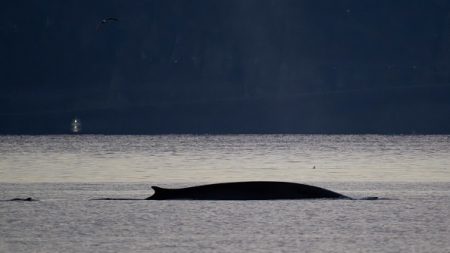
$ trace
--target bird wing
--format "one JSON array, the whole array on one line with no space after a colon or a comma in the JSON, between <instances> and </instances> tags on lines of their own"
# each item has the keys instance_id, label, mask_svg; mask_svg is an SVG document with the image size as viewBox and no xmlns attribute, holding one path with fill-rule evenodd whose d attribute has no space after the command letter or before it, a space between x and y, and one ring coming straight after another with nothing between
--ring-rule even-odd
<instances>
[{"instance_id":1,"label":"bird wing","mask_svg":"<svg viewBox=\"0 0 450 253\"><path fill-rule=\"evenodd\" d=\"M104 20L111 21L119 21L119 19L115 17L109 17Z\"/></svg>"},{"instance_id":2,"label":"bird wing","mask_svg":"<svg viewBox=\"0 0 450 253\"><path fill-rule=\"evenodd\" d=\"M110 21L117 21L115 22L119 21L119 19L115 17L109 17L102 19L98 24L96 30L97 31L101 30L102 26Z\"/></svg>"}]
</instances>

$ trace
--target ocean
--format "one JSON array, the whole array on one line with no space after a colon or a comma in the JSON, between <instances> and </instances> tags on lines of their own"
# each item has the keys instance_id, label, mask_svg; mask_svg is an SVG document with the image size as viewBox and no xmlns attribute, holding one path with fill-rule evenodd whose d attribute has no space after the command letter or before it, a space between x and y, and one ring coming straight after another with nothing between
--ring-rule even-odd
<instances>
[{"instance_id":1,"label":"ocean","mask_svg":"<svg viewBox=\"0 0 450 253\"><path fill-rule=\"evenodd\" d=\"M446 135L162 135L150 136L56 135L52 136L0 136L0 200L30 197L40 200L35 202L0 201L0 252L450 252L450 136ZM283 200L261 201L101 201L92 199L114 197L144 199L152 194L151 185L173 188L207 183L257 180L297 182L323 187L356 198L376 195L382 199L373 201L355 200Z\"/></svg>"}]
</instances>

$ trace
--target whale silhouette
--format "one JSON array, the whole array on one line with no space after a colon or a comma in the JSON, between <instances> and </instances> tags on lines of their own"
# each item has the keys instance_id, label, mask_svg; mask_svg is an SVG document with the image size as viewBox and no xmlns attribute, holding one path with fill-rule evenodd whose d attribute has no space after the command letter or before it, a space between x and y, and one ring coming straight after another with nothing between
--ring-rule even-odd
<instances>
[{"instance_id":1,"label":"whale silhouette","mask_svg":"<svg viewBox=\"0 0 450 253\"><path fill-rule=\"evenodd\" d=\"M1 201L19 201L17 202L24 201L24 202L31 201L39 201L36 199L34 199L30 197L26 197L28 198L16 198L5 200L0 200Z\"/></svg>"},{"instance_id":2,"label":"whale silhouette","mask_svg":"<svg viewBox=\"0 0 450 253\"><path fill-rule=\"evenodd\" d=\"M302 184L286 182L258 181L251 181L247 182L237 182L210 184L176 189L169 189L153 186L154 194L145 200L272 200L283 199L287 200L292 199L353 199L344 195L322 188L314 186ZM377 197L364 198L370 200L377 199Z\"/></svg>"}]
</instances>

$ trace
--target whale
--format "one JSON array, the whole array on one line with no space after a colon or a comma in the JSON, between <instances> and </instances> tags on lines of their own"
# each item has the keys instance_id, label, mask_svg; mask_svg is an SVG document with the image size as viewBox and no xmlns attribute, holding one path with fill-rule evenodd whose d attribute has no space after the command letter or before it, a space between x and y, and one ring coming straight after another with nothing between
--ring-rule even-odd
<instances>
[{"instance_id":1,"label":"whale","mask_svg":"<svg viewBox=\"0 0 450 253\"><path fill-rule=\"evenodd\" d=\"M166 188L155 186L151 186L154 192L151 196L142 199L128 198L100 198L91 200L238 200L287 200L310 199L332 199L355 200L376 200L380 198L376 197L368 197L356 199L344 195L327 189L315 186L304 184L289 182L263 181L247 181L243 182L230 182L210 184L201 185L182 188Z\"/></svg>"},{"instance_id":2,"label":"whale","mask_svg":"<svg viewBox=\"0 0 450 253\"><path fill-rule=\"evenodd\" d=\"M145 200L284 200L307 199L353 199L337 192L315 186L303 184L287 182L261 181L249 181L247 182L234 182L210 184L174 189L169 189L156 186L151 186L155 193ZM369 197L364 199L372 200L378 197Z\"/></svg>"},{"instance_id":3,"label":"whale","mask_svg":"<svg viewBox=\"0 0 450 253\"><path fill-rule=\"evenodd\" d=\"M20 202L24 201L22 202L38 201L39 200L29 197L25 198L16 198L5 200L0 200L1 201L15 201Z\"/></svg>"}]
</instances>

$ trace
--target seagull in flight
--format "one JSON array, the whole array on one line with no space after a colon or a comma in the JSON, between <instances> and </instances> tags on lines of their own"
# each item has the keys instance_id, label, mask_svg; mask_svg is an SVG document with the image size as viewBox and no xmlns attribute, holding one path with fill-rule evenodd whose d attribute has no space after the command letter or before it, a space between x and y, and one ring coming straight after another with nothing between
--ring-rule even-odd
<instances>
[{"instance_id":1,"label":"seagull in flight","mask_svg":"<svg viewBox=\"0 0 450 253\"><path fill-rule=\"evenodd\" d=\"M103 26L104 25L108 23L114 22L118 22L119 20L118 18L114 17L107 17L103 19L98 23L97 28L96 30L99 31Z\"/></svg>"}]
</instances>

